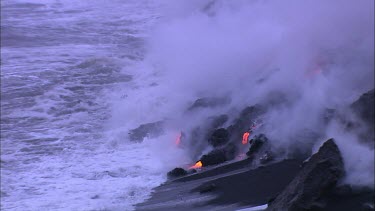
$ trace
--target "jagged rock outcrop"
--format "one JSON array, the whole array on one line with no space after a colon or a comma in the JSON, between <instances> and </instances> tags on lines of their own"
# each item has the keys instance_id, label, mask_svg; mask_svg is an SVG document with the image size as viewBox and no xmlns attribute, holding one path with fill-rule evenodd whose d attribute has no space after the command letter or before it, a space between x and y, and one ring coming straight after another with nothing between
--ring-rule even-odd
<instances>
[{"instance_id":1,"label":"jagged rock outcrop","mask_svg":"<svg viewBox=\"0 0 375 211\"><path fill-rule=\"evenodd\" d=\"M374 89L372 89L372 90L365 93L360 96L360 98L350 105L351 108L359 119L361 119L364 124L357 125L360 129L356 131L359 133L359 139L363 142L368 144L374 148L375 146L375 134L374 130L375 124L375 118ZM355 123L349 123L349 127L355 125Z\"/></svg>"},{"instance_id":2,"label":"jagged rock outcrop","mask_svg":"<svg viewBox=\"0 0 375 211\"><path fill-rule=\"evenodd\" d=\"M361 95L359 99L353 103L352 103L351 107L356 114L367 124L373 129L374 127L375 122L374 121L375 117L374 96L374 89L371 90Z\"/></svg>"},{"instance_id":3,"label":"jagged rock outcrop","mask_svg":"<svg viewBox=\"0 0 375 211\"><path fill-rule=\"evenodd\" d=\"M325 194L331 191L335 187L337 183L344 174L344 167L341 154L333 139L329 139L320 147L319 151L310 158L305 164L297 176L293 180L273 201L269 203L268 211L283 211L285 210L292 211L313 210L324 206L324 201L321 200Z\"/></svg>"},{"instance_id":4,"label":"jagged rock outcrop","mask_svg":"<svg viewBox=\"0 0 375 211\"><path fill-rule=\"evenodd\" d=\"M230 101L230 99L225 97L207 97L205 98L200 98L195 101L188 109L188 111L191 111L203 108L212 108L222 106L228 104Z\"/></svg>"},{"instance_id":5,"label":"jagged rock outcrop","mask_svg":"<svg viewBox=\"0 0 375 211\"><path fill-rule=\"evenodd\" d=\"M163 121L159 121L155 122L143 124L142 124L138 127L129 131L129 139L132 141L138 142L142 142L144 138L149 137L156 137L162 134L163 132Z\"/></svg>"}]
</instances>

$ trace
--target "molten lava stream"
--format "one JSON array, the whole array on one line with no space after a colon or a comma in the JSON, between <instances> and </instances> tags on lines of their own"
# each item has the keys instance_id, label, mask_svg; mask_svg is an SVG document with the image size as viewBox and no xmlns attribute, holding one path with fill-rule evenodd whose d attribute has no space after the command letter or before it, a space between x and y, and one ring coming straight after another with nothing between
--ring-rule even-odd
<instances>
[{"instance_id":1,"label":"molten lava stream","mask_svg":"<svg viewBox=\"0 0 375 211\"><path fill-rule=\"evenodd\" d=\"M242 145L243 143L244 145L248 143L248 139L250 135L250 132L245 132L243 135L242 141Z\"/></svg>"},{"instance_id":2,"label":"molten lava stream","mask_svg":"<svg viewBox=\"0 0 375 211\"><path fill-rule=\"evenodd\" d=\"M196 164L188 168L190 169L194 169L201 168L203 165L201 161L198 161L195 163Z\"/></svg>"}]
</instances>

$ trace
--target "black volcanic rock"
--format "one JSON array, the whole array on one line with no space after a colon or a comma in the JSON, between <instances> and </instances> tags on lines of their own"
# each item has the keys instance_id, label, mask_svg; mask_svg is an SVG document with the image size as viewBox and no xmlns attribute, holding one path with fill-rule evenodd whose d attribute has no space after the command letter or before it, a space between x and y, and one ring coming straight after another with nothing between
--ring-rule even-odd
<instances>
[{"instance_id":1,"label":"black volcanic rock","mask_svg":"<svg viewBox=\"0 0 375 211\"><path fill-rule=\"evenodd\" d=\"M229 140L229 135L228 131L224 128L219 128L214 131L208 141L214 147L220 146L226 144Z\"/></svg>"},{"instance_id":2,"label":"black volcanic rock","mask_svg":"<svg viewBox=\"0 0 375 211\"><path fill-rule=\"evenodd\" d=\"M266 112L266 110L264 106L260 105L256 105L247 107L241 111L238 118L234 121L232 125L227 128L229 133L231 134L231 138L230 136L231 141L235 142L236 143L241 143L243 133L249 130L249 129L253 123L255 121L262 115Z\"/></svg>"},{"instance_id":3,"label":"black volcanic rock","mask_svg":"<svg viewBox=\"0 0 375 211\"><path fill-rule=\"evenodd\" d=\"M375 124L375 116L374 93L374 89L370 91L361 95L359 99L353 103L352 102L351 108L357 116L361 119L364 124L358 124L354 122L349 122L347 125L349 129L353 129L357 128L357 132L359 132L359 139L363 142L368 144L374 148L375 146L375 134L374 130Z\"/></svg>"},{"instance_id":4,"label":"black volcanic rock","mask_svg":"<svg viewBox=\"0 0 375 211\"><path fill-rule=\"evenodd\" d=\"M251 161L256 162L253 164L261 164L263 165L268 163L274 160L275 156L275 155L267 137L263 134L262 133L255 136L250 141L250 146L248 152L246 152L246 154L249 158Z\"/></svg>"},{"instance_id":5,"label":"black volcanic rock","mask_svg":"<svg viewBox=\"0 0 375 211\"><path fill-rule=\"evenodd\" d=\"M204 166L208 166L215 165L234 159L237 151L236 145L230 143L225 146L220 148L218 148L213 150L207 154L202 156L200 159L203 165Z\"/></svg>"},{"instance_id":6,"label":"black volcanic rock","mask_svg":"<svg viewBox=\"0 0 375 211\"><path fill-rule=\"evenodd\" d=\"M200 159L204 167L205 166L216 165L224 162L227 161L226 154L225 156L225 151L221 149L215 149L213 150L207 154L202 156Z\"/></svg>"},{"instance_id":7,"label":"black volcanic rock","mask_svg":"<svg viewBox=\"0 0 375 211\"><path fill-rule=\"evenodd\" d=\"M327 205L321 211L329 211L333 210L348 211L356 210L361 211L369 210L374 210L374 204L375 194L373 188L363 187L356 187L354 188L348 185L343 185L345 186L337 187L326 196Z\"/></svg>"},{"instance_id":8,"label":"black volcanic rock","mask_svg":"<svg viewBox=\"0 0 375 211\"><path fill-rule=\"evenodd\" d=\"M323 145L316 154L315 154L307 161L302 169L289 185L269 204L268 210L284 210L295 211L319 209L325 207L325 202L320 200L335 187L338 181L344 174L344 167L342 158L339 150L333 139L328 139Z\"/></svg>"},{"instance_id":9,"label":"black volcanic rock","mask_svg":"<svg viewBox=\"0 0 375 211\"><path fill-rule=\"evenodd\" d=\"M139 211L155 211L176 210L180 211L203 210L238 210L250 206L256 206L265 204L270 198L283 190L293 179L300 169L301 160L285 160L258 168L254 169L250 161L246 159L240 161L226 164L216 167L206 169L195 174L191 174L167 182L155 188L149 199L139 204L134 208Z\"/></svg>"},{"instance_id":10,"label":"black volcanic rock","mask_svg":"<svg viewBox=\"0 0 375 211\"><path fill-rule=\"evenodd\" d=\"M131 141L142 142L144 138L149 137L156 137L162 134L163 132L163 123L162 121L158 121L156 122L155 122L143 124L136 128L129 131L129 137Z\"/></svg>"},{"instance_id":11,"label":"black volcanic rock","mask_svg":"<svg viewBox=\"0 0 375 211\"><path fill-rule=\"evenodd\" d=\"M260 135L256 135L253 139L250 140L250 144L249 151L245 154L250 157L256 155L254 154L258 153L265 143L268 142L268 138L263 134L258 134Z\"/></svg>"},{"instance_id":12,"label":"black volcanic rock","mask_svg":"<svg viewBox=\"0 0 375 211\"><path fill-rule=\"evenodd\" d=\"M220 106L222 106L229 103L230 101L230 99L222 97L223 98L215 97L208 97L204 98L200 98L195 101L188 109L188 111L191 111L202 108L212 108Z\"/></svg>"},{"instance_id":13,"label":"black volcanic rock","mask_svg":"<svg viewBox=\"0 0 375 211\"><path fill-rule=\"evenodd\" d=\"M188 173L185 169L181 168L176 168L167 173L168 178L170 179L179 177L187 175Z\"/></svg>"},{"instance_id":14,"label":"black volcanic rock","mask_svg":"<svg viewBox=\"0 0 375 211\"><path fill-rule=\"evenodd\" d=\"M366 123L372 128L374 128L375 113L374 94L374 89L371 90L361 95L359 99L353 103L352 103L351 107L358 116Z\"/></svg>"}]
</instances>

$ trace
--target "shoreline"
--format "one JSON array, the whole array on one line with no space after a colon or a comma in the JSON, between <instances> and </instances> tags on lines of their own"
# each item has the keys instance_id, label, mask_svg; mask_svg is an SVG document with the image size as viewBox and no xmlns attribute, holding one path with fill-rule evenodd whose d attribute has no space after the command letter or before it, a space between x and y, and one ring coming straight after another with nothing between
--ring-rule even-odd
<instances>
[{"instance_id":1,"label":"shoreline","mask_svg":"<svg viewBox=\"0 0 375 211\"><path fill-rule=\"evenodd\" d=\"M261 166L257 168L251 168L251 163L249 159L234 162L211 169L168 181L158 187L154 188L150 198L144 202L136 205L136 210L205 210L209 209L224 210L244 209L249 207L265 205L272 197L274 197L287 186L300 170L301 160L284 160L272 163L266 166ZM275 175L279 175L276 180Z\"/></svg>"}]
</instances>

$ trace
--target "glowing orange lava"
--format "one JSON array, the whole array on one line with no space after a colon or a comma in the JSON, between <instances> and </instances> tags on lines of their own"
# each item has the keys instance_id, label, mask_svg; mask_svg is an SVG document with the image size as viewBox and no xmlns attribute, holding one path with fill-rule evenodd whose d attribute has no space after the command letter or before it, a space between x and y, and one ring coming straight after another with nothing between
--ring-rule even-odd
<instances>
[{"instance_id":1,"label":"glowing orange lava","mask_svg":"<svg viewBox=\"0 0 375 211\"><path fill-rule=\"evenodd\" d=\"M192 166L188 169L194 169L201 168L203 165L201 161L197 161L195 164L195 165Z\"/></svg>"},{"instance_id":2,"label":"glowing orange lava","mask_svg":"<svg viewBox=\"0 0 375 211\"><path fill-rule=\"evenodd\" d=\"M248 143L248 139L250 135L250 132L245 132L243 135L242 141L242 145L243 143L244 145Z\"/></svg>"},{"instance_id":3,"label":"glowing orange lava","mask_svg":"<svg viewBox=\"0 0 375 211\"><path fill-rule=\"evenodd\" d=\"M178 135L178 137L176 139L175 143L178 147L180 145L181 141L182 134L181 131Z\"/></svg>"}]
</instances>

